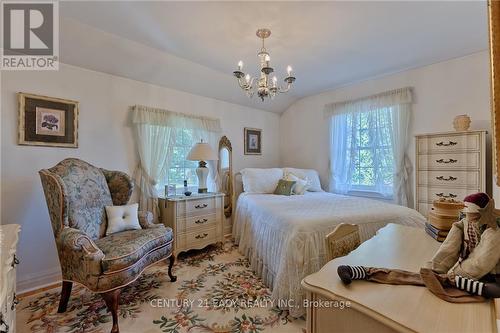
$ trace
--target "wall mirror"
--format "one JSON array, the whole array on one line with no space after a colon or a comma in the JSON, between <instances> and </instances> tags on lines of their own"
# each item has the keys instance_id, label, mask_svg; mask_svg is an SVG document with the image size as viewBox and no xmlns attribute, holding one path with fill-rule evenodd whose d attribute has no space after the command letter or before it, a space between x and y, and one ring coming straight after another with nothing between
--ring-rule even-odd
<instances>
[{"instance_id":1,"label":"wall mirror","mask_svg":"<svg viewBox=\"0 0 500 333\"><path fill-rule=\"evenodd\" d=\"M491 59L491 65L492 107L492 117L493 139L492 139L494 151L494 166L496 178L496 185L500 187L500 107L500 1L491 0L488 2L489 8L490 45Z\"/></svg>"},{"instance_id":2,"label":"wall mirror","mask_svg":"<svg viewBox=\"0 0 500 333\"><path fill-rule=\"evenodd\" d=\"M219 142L219 153L218 170L219 176L221 180L221 191L226 194L224 201L224 213L226 217L230 217L232 214L232 204L233 192L232 179L233 175L232 168L232 147L231 143L227 137L223 136Z\"/></svg>"}]
</instances>

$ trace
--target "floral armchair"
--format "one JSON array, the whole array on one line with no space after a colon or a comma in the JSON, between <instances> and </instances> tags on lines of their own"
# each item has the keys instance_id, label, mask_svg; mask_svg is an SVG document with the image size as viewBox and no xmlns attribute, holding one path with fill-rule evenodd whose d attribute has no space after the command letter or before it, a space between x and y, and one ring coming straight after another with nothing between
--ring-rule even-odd
<instances>
[{"instance_id":1,"label":"floral armchair","mask_svg":"<svg viewBox=\"0 0 500 333\"><path fill-rule=\"evenodd\" d=\"M101 294L113 318L113 327L111 332L119 332L117 314L119 301L120 289L134 281L140 276L144 269L162 259L169 258L168 275L173 283L177 278L171 274L174 261L173 250L173 231L162 224L152 224L153 217L150 212L139 212L139 219L142 229L125 231L105 236L107 223L105 205L126 205L132 194L133 184L129 176L124 173L97 168L79 159L70 158L62 161L52 168L39 171L48 207L62 271L63 283L58 312L65 312L68 304L73 282L78 282L93 291Z\"/></svg>"}]
</instances>

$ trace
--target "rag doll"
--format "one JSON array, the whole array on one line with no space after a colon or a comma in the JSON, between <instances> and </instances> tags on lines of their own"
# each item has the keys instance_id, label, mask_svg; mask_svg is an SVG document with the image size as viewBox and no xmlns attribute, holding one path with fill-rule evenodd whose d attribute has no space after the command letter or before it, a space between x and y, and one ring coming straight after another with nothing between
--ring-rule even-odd
<instances>
[{"instance_id":1,"label":"rag doll","mask_svg":"<svg viewBox=\"0 0 500 333\"><path fill-rule=\"evenodd\" d=\"M460 303L484 301L484 298L495 298L500 297L500 229L497 219L500 215L494 207L494 202L486 193L478 193L467 196L464 200L465 206L465 218L453 224L451 229L445 240L426 268L422 268L419 273L393 269L358 266L338 266L338 274L344 284L348 284L355 280L365 280L387 284L400 284L424 286L439 297L447 301Z\"/></svg>"}]
</instances>

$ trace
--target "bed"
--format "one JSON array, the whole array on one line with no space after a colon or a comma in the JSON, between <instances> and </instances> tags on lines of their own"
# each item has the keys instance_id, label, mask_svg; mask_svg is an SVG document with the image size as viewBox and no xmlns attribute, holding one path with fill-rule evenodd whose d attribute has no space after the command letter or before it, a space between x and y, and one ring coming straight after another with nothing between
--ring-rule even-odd
<instances>
[{"instance_id":1,"label":"bed","mask_svg":"<svg viewBox=\"0 0 500 333\"><path fill-rule=\"evenodd\" d=\"M289 310L292 316L298 317L306 313L303 306L304 292L299 284L304 277L319 270L326 262L326 252L325 237L339 223L350 223L359 225L361 240L369 239L381 228L387 224L392 223L423 228L425 223L425 218L415 210L375 200L338 195L326 192L307 192L303 195L288 196L269 194L252 194L243 192L237 199L235 218L233 228L233 236L241 251L249 260L252 268L272 290L272 298L280 308Z\"/></svg>"}]
</instances>

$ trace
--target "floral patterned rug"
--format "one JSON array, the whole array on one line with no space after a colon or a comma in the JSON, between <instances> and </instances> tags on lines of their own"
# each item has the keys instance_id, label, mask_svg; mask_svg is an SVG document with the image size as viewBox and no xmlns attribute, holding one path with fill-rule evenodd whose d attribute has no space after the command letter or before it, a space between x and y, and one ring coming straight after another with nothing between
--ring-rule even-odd
<instances>
[{"instance_id":1,"label":"floral patterned rug","mask_svg":"<svg viewBox=\"0 0 500 333\"><path fill-rule=\"evenodd\" d=\"M167 273L167 263L163 262L147 269L137 281L122 290L119 313L120 317L120 329L121 333L156 332L174 333L189 332L240 333L275 332L300 333L305 332L305 320L291 318L286 311L281 311L274 307L270 299L270 291L249 268L248 261L240 255L232 242L228 242L222 246L212 246L200 251L193 251L180 256L174 268L174 272L178 279L175 283L170 282ZM101 297L75 284L66 314L58 314L59 290L54 289L38 294L22 298L17 308L17 332L22 333L34 332L109 333L111 326L111 318Z\"/></svg>"}]
</instances>

